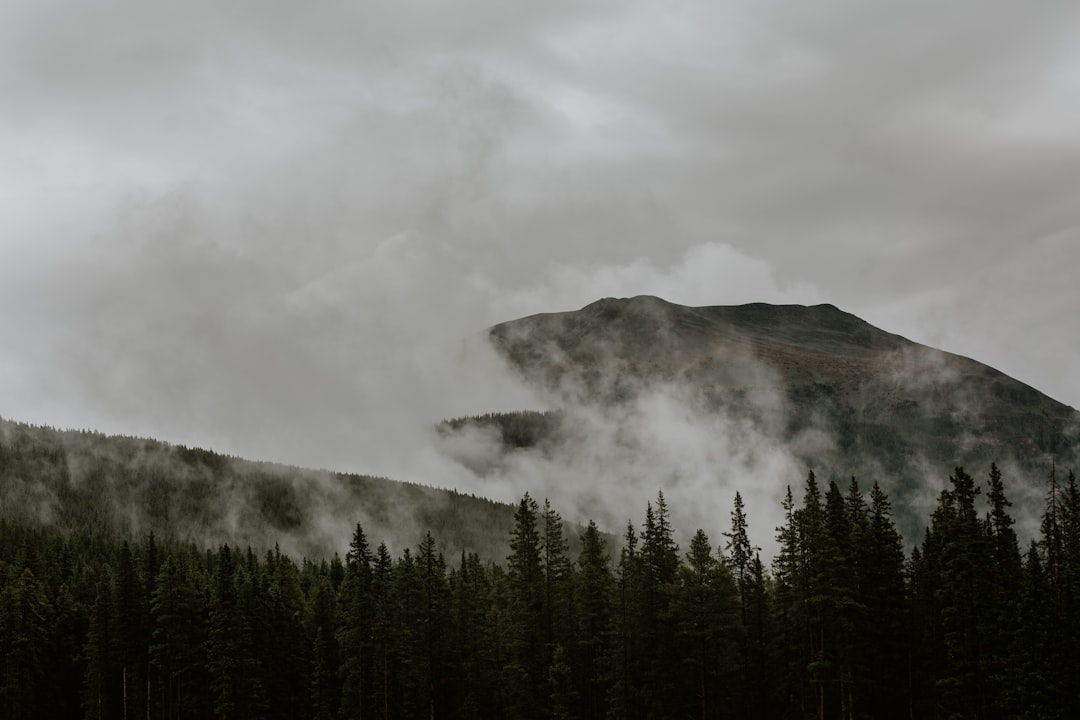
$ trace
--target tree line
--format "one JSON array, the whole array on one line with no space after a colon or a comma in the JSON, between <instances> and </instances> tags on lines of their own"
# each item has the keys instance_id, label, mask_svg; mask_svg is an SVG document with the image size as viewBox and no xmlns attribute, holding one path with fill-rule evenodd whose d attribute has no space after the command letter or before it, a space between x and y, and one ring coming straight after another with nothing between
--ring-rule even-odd
<instances>
[{"instance_id":1,"label":"tree line","mask_svg":"<svg viewBox=\"0 0 1080 720\"><path fill-rule=\"evenodd\" d=\"M907 555L886 494L878 487L822 485L811 471L802 486L786 492L774 559L766 563L751 542L743 499L737 493L725 532L712 540L699 529L681 549L663 493L647 505L642 522L628 524L616 554L593 522L580 533L580 551L572 555L565 525L557 510L526 495L518 502L505 563L484 562L473 552L446 559L431 532L395 556L356 525L345 557L296 560L280 552L223 545L210 549L149 536L137 539L55 530L33 522L3 519L0 528L0 717L16 718L523 718L1065 718L1080 717L1080 498L1074 474L1061 484L1053 473L1039 535L1021 552L1001 475L993 466L985 490L957 467L938 499L922 541Z\"/></svg>"}]
</instances>

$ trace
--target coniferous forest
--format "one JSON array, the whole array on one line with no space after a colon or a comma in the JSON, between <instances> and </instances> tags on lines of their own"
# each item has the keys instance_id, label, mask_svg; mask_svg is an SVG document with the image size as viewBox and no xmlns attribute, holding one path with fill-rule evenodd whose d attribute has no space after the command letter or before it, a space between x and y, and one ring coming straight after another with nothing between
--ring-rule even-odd
<instances>
[{"instance_id":1,"label":"coniferous forest","mask_svg":"<svg viewBox=\"0 0 1080 720\"><path fill-rule=\"evenodd\" d=\"M739 495L714 538L699 529L682 548L662 493L646 506L639 524L628 524L616 554L593 522L583 531L574 557L559 511L526 495L517 506L506 562L484 562L473 552L446 559L430 532L396 555L357 524L344 558L295 559L277 551L224 545L211 549L148 536L126 538L51 529L34 522L5 519L0 526L0 717L21 718L678 718L1080 718L1080 493L1074 476L1052 478L1040 533L1025 549L1017 541L1004 479L995 467L982 482L957 467L942 490L924 536L908 554L891 517L890 499L877 487L821 485L811 472L801 486L788 489L771 561L749 541L749 519Z\"/></svg>"}]
</instances>

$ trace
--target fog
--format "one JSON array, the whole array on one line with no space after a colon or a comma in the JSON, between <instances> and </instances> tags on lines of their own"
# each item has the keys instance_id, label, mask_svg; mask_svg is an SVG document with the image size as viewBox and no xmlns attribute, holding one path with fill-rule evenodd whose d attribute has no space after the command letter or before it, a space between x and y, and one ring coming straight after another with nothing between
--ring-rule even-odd
<instances>
[{"instance_id":1,"label":"fog","mask_svg":"<svg viewBox=\"0 0 1080 720\"><path fill-rule=\"evenodd\" d=\"M0 8L0 252L0 322L7 332L0 355L0 415L17 420L157 438L242 456L480 490L508 500L526 490L565 498L567 517L593 512L589 497L564 490L601 477L612 523L638 517L660 486L694 525L726 526L732 490L743 486L756 539L771 535L765 479L799 484L806 475L762 430L701 418L680 390L643 399L657 426L619 418L645 446L694 446L687 464L652 450L606 463L610 428L600 425L594 449L560 467L529 466L495 486L480 485L430 442L431 424L446 417L551 404L517 382L474 340L491 324L533 313L574 309L601 297L651 294L688 305L831 302L887 330L985 362L1072 406L1080 406L1077 267L1080 262L1080 143L1078 8L1071 3L953 5L828 2L809 11L796 3L554 4L509 10L496 3L290 6L282 3L192 2L163 11L127 0L84 3L14 1Z\"/></svg>"}]
</instances>

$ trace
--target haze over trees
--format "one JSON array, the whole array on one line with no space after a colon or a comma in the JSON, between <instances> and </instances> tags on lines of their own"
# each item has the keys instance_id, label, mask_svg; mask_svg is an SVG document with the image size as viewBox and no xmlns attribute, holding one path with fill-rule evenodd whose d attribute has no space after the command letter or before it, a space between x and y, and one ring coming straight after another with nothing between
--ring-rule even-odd
<instances>
[{"instance_id":1,"label":"haze over trees","mask_svg":"<svg viewBox=\"0 0 1080 720\"><path fill-rule=\"evenodd\" d=\"M994 465L982 484L958 466L941 491L924 536L908 556L880 486L821 484L813 472L788 491L770 560L748 541L749 518L740 495L713 532L678 533L662 491L614 546L591 523L579 533L573 554L558 510L525 494L515 509L504 561L483 561L474 551L444 558L431 531L393 557L384 542L355 525L345 556L295 559L274 549L221 545L209 548L149 534L60 532L30 518L0 520L0 712L5 718L234 717L301 718L649 718L660 717L827 718L1068 718L1080 714L1080 493L1074 473L1053 476L1040 534L1022 551L1012 526L1006 481Z\"/></svg>"}]
</instances>

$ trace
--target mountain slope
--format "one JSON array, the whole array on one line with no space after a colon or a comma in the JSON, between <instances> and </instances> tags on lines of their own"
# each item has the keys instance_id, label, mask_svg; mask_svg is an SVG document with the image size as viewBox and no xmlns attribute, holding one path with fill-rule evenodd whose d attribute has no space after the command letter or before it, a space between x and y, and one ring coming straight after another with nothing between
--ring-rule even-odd
<instances>
[{"instance_id":1,"label":"mountain slope","mask_svg":"<svg viewBox=\"0 0 1080 720\"><path fill-rule=\"evenodd\" d=\"M1033 496L1040 491L1053 454L1063 463L1073 462L1080 417L1077 411L986 365L888 333L830 305L806 306L757 304L688 308L653 297L642 296L628 299L602 299L577 311L536 315L496 325L488 331L491 342L525 380L548 391L562 405L615 408L632 405L642 393L678 387L708 410L746 418L787 444L803 463L838 479L857 474L864 482L879 479L904 501L913 503L927 473L945 477L956 464L982 473L995 461L1022 480ZM820 442L803 442L812 428Z\"/></svg>"},{"instance_id":2,"label":"mountain slope","mask_svg":"<svg viewBox=\"0 0 1080 720\"><path fill-rule=\"evenodd\" d=\"M263 550L277 546L293 556L327 557L346 548L358 522L369 538L385 539L394 552L418 544L429 530L450 558L465 550L501 561L507 553L514 508L470 495L371 476L327 472L245 460L208 451L139 438L111 436L81 431L62 431L0 419L0 518L36 519L47 526L105 536L153 533L206 546L228 543Z\"/></svg>"}]
</instances>

